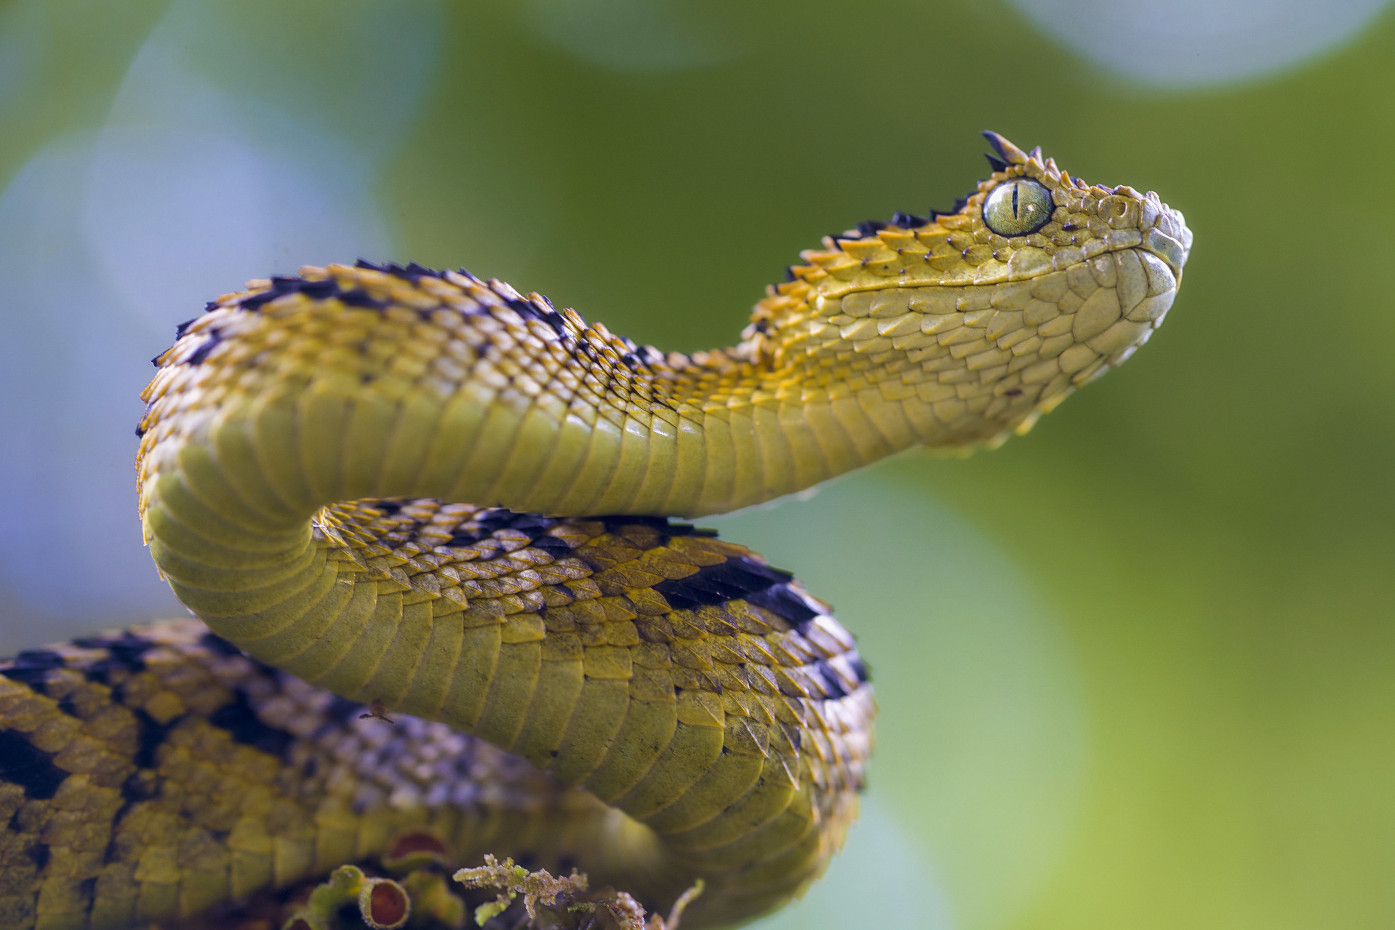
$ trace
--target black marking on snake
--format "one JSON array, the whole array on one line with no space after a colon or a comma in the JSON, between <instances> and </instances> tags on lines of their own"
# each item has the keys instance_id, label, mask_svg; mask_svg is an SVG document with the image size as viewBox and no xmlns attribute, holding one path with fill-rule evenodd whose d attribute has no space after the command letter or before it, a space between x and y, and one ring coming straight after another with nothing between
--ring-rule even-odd
<instances>
[{"instance_id":1,"label":"black marking on snake","mask_svg":"<svg viewBox=\"0 0 1395 930\"><path fill-rule=\"evenodd\" d=\"M828 699L837 700L846 697L849 693L843 682L842 678L832 667L826 659L819 659L812 665L812 673L822 681L824 693Z\"/></svg>"},{"instance_id":2,"label":"black marking on snake","mask_svg":"<svg viewBox=\"0 0 1395 930\"><path fill-rule=\"evenodd\" d=\"M274 287L257 294L242 298L237 304L242 310L254 312L258 310L265 304L283 295Z\"/></svg>"},{"instance_id":3,"label":"black marking on snake","mask_svg":"<svg viewBox=\"0 0 1395 930\"><path fill-rule=\"evenodd\" d=\"M539 549L555 559L570 554L574 548L563 539L553 536L540 536L531 543L532 547Z\"/></svg>"},{"instance_id":4,"label":"black marking on snake","mask_svg":"<svg viewBox=\"0 0 1395 930\"><path fill-rule=\"evenodd\" d=\"M513 530L529 537L530 544L543 536L546 531L556 525L556 519L537 514L519 513L502 508L483 508L461 522L452 533L446 545L452 546L469 547L495 536L503 529Z\"/></svg>"},{"instance_id":5,"label":"black marking on snake","mask_svg":"<svg viewBox=\"0 0 1395 930\"><path fill-rule=\"evenodd\" d=\"M14 731L0 731L0 779L20 786L27 797L39 800L47 800L53 797L69 774L53 763L54 754L42 750L35 746L23 735Z\"/></svg>"},{"instance_id":6,"label":"black marking on snake","mask_svg":"<svg viewBox=\"0 0 1395 930\"><path fill-rule=\"evenodd\" d=\"M293 289L306 296L316 299L323 299L338 295L342 301L341 290L337 281L331 277L310 280L299 278L290 278L284 286Z\"/></svg>"},{"instance_id":7,"label":"black marking on snake","mask_svg":"<svg viewBox=\"0 0 1395 930\"><path fill-rule=\"evenodd\" d=\"M444 273L421 265L415 262L411 262L405 267L393 262L383 263L373 263L361 258L354 263L357 268L372 270L391 275L415 284L422 277L444 278Z\"/></svg>"},{"instance_id":8,"label":"black marking on snake","mask_svg":"<svg viewBox=\"0 0 1395 930\"><path fill-rule=\"evenodd\" d=\"M139 768L151 769L156 767L156 752L163 743L169 731L180 718L176 718L169 724L161 724L143 709L135 709L133 713L137 727L137 750L132 759Z\"/></svg>"},{"instance_id":9,"label":"black marking on snake","mask_svg":"<svg viewBox=\"0 0 1395 930\"><path fill-rule=\"evenodd\" d=\"M398 499L379 499L372 503L373 507L389 517L395 516L404 506L405 501Z\"/></svg>"},{"instance_id":10,"label":"black marking on snake","mask_svg":"<svg viewBox=\"0 0 1395 930\"><path fill-rule=\"evenodd\" d=\"M163 782L163 778L151 768L139 768L124 780L120 790L127 806L157 797L160 793ZM113 823L118 823L120 819L120 815L113 818Z\"/></svg>"},{"instance_id":11,"label":"black marking on snake","mask_svg":"<svg viewBox=\"0 0 1395 930\"><path fill-rule=\"evenodd\" d=\"M731 557L720 563L703 567L685 578L660 582L652 587L675 609L694 609L702 606L719 604L736 599L745 599L754 603L752 596L757 596L773 587L791 581L792 575L743 555Z\"/></svg>"},{"instance_id":12,"label":"black marking on snake","mask_svg":"<svg viewBox=\"0 0 1395 930\"><path fill-rule=\"evenodd\" d=\"M135 430L136 438L142 438L147 432L143 425L149 416L154 402L152 401L146 403L145 410L140 421Z\"/></svg>"},{"instance_id":13,"label":"black marking on snake","mask_svg":"<svg viewBox=\"0 0 1395 930\"><path fill-rule=\"evenodd\" d=\"M565 317L554 308L550 300L544 296L538 294L535 300L543 302L543 307L531 300L512 298L506 300L507 305L525 319L536 319L548 325L559 338L573 335L567 324Z\"/></svg>"},{"instance_id":14,"label":"black marking on snake","mask_svg":"<svg viewBox=\"0 0 1395 930\"><path fill-rule=\"evenodd\" d=\"M555 519L538 514L524 512L514 514L514 518L509 524L510 528L529 535L533 536L553 527L557 523Z\"/></svg>"},{"instance_id":15,"label":"black marking on snake","mask_svg":"<svg viewBox=\"0 0 1395 930\"><path fill-rule=\"evenodd\" d=\"M337 299L346 305L383 311L387 308L388 302L375 298L360 288L343 289L334 277L311 279L295 276L274 276L268 288L262 292L240 299L238 306L245 310L258 311L262 306L280 297L295 294L301 294L313 300Z\"/></svg>"},{"instance_id":16,"label":"black marking on snake","mask_svg":"<svg viewBox=\"0 0 1395 930\"><path fill-rule=\"evenodd\" d=\"M902 228L908 229L926 225L929 222L927 218L898 211L892 217L891 224Z\"/></svg>"},{"instance_id":17,"label":"black marking on snake","mask_svg":"<svg viewBox=\"0 0 1395 930\"><path fill-rule=\"evenodd\" d=\"M80 719L85 719L79 708L77 703L78 693L76 690L66 695L58 702L57 706L60 711L68 716Z\"/></svg>"},{"instance_id":18,"label":"black marking on snake","mask_svg":"<svg viewBox=\"0 0 1395 930\"><path fill-rule=\"evenodd\" d=\"M451 547L471 547L488 537L492 537L495 533L486 531L482 533L461 527L452 532L445 545Z\"/></svg>"},{"instance_id":19,"label":"black marking on snake","mask_svg":"<svg viewBox=\"0 0 1395 930\"><path fill-rule=\"evenodd\" d=\"M395 550L412 543L420 543L420 534L423 524L421 520L405 518L393 525L389 532L380 537L382 545L390 549Z\"/></svg>"},{"instance_id":20,"label":"black marking on snake","mask_svg":"<svg viewBox=\"0 0 1395 930\"><path fill-rule=\"evenodd\" d=\"M52 670L64 667L65 662L62 656L49 650L40 649L22 651L13 658L8 665L0 667L0 676L25 685L40 693L45 693L45 685Z\"/></svg>"},{"instance_id":21,"label":"black marking on snake","mask_svg":"<svg viewBox=\"0 0 1395 930\"><path fill-rule=\"evenodd\" d=\"M749 603L762 608L784 619L798 632L803 633L810 622L821 614L809 606L807 601L787 584L778 584L761 591L750 593L745 598Z\"/></svg>"},{"instance_id":22,"label":"black marking on snake","mask_svg":"<svg viewBox=\"0 0 1395 930\"><path fill-rule=\"evenodd\" d=\"M299 293L318 299L324 298L337 290L337 284L332 279L310 280L297 276L280 275L271 277L269 287L260 293L242 298L238 303L243 310L254 311L260 309L263 305L283 296Z\"/></svg>"},{"instance_id":23,"label":"black marking on snake","mask_svg":"<svg viewBox=\"0 0 1395 930\"><path fill-rule=\"evenodd\" d=\"M200 365L210 353L223 339L222 333L217 328L211 328L206 331L206 339L184 360L187 365Z\"/></svg>"},{"instance_id":24,"label":"black marking on snake","mask_svg":"<svg viewBox=\"0 0 1395 930\"><path fill-rule=\"evenodd\" d=\"M358 287L345 291L340 291L335 295L340 302L347 306L364 308L385 311L388 306L388 302L373 297Z\"/></svg>"},{"instance_id":25,"label":"black marking on snake","mask_svg":"<svg viewBox=\"0 0 1395 930\"><path fill-rule=\"evenodd\" d=\"M51 850L48 844L41 841L35 840L26 851L26 853L34 865L36 872L42 873L49 861L51 854Z\"/></svg>"},{"instance_id":26,"label":"black marking on snake","mask_svg":"<svg viewBox=\"0 0 1395 930\"><path fill-rule=\"evenodd\" d=\"M121 671L131 675L145 669L144 653L158 644L130 632L124 632L114 636L101 636L83 637L73 641L73 645L83 648L102 650L108 654L81 669L85 678L90 682L112 686L112 672Z\"/></svg>"},{"instance_id":27,"label":"black marking on snake","mask_svg":"<svg viewBox=\"0 0 1395 930\"><path fill-rule=\"evenodd\" d=\"M566 326L566 318L554 310L545 310L543 313L543 322L547 323L558 336L571 336L573 331Z\"/></svg>"},{"instance_id":28,"label":"black marking on snake","mask_svg":"<svg viewBox=\"0 0 1395 930\"><path fill-rule=\"evenodd\" d=\"M197 317L178 323L175 330L175 336L176 340L182 338L187 332L190 326L197 321Z\"/></svg>"},{"instance_id":29,"label":"black marking on snake","mask_svg":"<svg viewBox=\"0 0 1395 930\"><path fill-rule=\"evenodd\" d=\"M144 654L159 644L131 631L124 631L118 634L83 637L73 640L72 644L80 648L101 650L110 654L110 658L117 660L113 664L107 659L100 660L88 668L93 668L102 663L107 663L109 667L116 664L133 672L139 672L146 668Z\"/></svg>"},{"instance_id":30,"label":"black marking on snake","mask_svg":"<svg viewBox=\"0 0 1395 930\"><path fill-rule=\"evenodd\" d=\"M257 715L246 692L237 690L232 701L220 708L208 717L210 723L229 732L234 741L249 746L281 759L295 738L291 733L267 725Z\"/></svg>"},{"instance_id":31,"label":"black marking on snake","mask_svg":"<svg viewBox=\"0 0 1395 930\"><path fill-rule=\"evenodd\" d=\"M121 663L113 661L109 658L103 658L83 668L82 672L86 680L93 683L110 686L112 677L111 673L116 670L126 670Z\"/></svg>"}]
</instances>

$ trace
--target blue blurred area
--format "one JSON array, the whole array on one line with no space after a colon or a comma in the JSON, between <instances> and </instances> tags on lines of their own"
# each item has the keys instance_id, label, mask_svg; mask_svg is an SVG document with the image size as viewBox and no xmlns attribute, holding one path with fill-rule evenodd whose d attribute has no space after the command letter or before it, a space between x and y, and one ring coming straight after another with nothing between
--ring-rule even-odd
<instances>
[{"instance_id":1,"label":"blue blurred area","mask_svg":"<svg viewBox=\"0 0 1395 930\"><path fill-rule=\"evenodd\" d=\"M1395 851L1391 578L1395 310L1382 257L1395 243L1385 212L1395 183L1381 160L1394 142L1395 32L1382 3L1102 4L1055 0L766 4L537 0L508 4L144 0L83 11L17 0L0 9L0 422L0 643L11 649L181 611L141 547L132 486L138 394L175 325L247 279L356 256L459 266L536 290L641 341L681 350L733 342L761 288L823 234L868 218L948 206L983 174L981 128L1037 145L1086 180L1154 189L1186 213L1197 242L1174 313L1144 353L1001 450L965 462L912 455L839 481L812 497L712 522L801 576L861 638L884 708L867 818L823 885L770 927L908 926L939 928L1378 928L1395 924L1386 871Z\"/></svg>"},{"instance_id":2,"label":"blue blurred area","mask_svg":"<svg viewBox=\"0 0 1395 930\"><path fill-rule=\"evenodd\" d=\"M389 235L372 190L382 163L420 109L439 48L440 11L423 4L414 20L399 21L371 2L341 6L334 26L321 25L314 34L337 52L306 62L296 30L315 21L266 8L239 13L195 3L173 3L134 49L99 121L46 138L12 177L0 202L0 278L7 281L13 337L0 350L6 393L25 400L5 413L17 454L0 457L0 486L21 490L0 543L0 582L16 614L50 619L56 636L157 611L180 611L139 546L130 462L135 392L149 373L147 360L169 341L170 323L194 315L207 299L274 270L388 251ZM374 113L368 132L343 110L348 100ZM40 14L20 4L7 13L16 26ZM23 46L19 29L0 40ZM10 108L36 102L9 97Z\"/></svg>"},{"instance_id":3,"label":"blue blurred area","mask_svg":"<svg viewBox=\"0 0 1395 930\"><path fill-rule=\"evenodd\" d=\"M1200 90L1278 75L1312 59L1332 54L1357 37L1388 9L1390 0L1337 0L1321 3L1274 0L1170 0L1166 3L1138 0L1010 0L1011 4L1052 38L1109 71L1145 86Z\"/></svg>"}]
</instances>

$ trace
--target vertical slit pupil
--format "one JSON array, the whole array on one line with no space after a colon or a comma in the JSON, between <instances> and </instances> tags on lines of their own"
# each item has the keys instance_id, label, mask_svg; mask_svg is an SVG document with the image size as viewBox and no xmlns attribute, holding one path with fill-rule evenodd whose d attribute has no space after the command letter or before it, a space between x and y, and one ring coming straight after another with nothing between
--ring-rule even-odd
<instances>
[{"instance_id":1,"label":"vertical slit pupil","mask_svg":"<svg viewBox=\"0 0 1395 930\"><path fill-rule=\"evenodd\" d=\"M1021 184L1014 184L1012 191L1012 208L1014 218L1020 219L1021 216L1019 208L1019 196Z\"/></svg>"}]
</instances>

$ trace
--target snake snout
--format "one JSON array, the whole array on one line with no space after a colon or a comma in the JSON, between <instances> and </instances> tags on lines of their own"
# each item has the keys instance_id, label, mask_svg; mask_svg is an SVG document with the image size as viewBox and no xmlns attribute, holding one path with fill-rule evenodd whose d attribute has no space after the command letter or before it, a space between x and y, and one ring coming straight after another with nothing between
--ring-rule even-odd
<instances>
[{"instance_id":1,"label":"snake snout","mask_svg":"<svg viewBox=\"0 0 1395 930\"><path fill-rule=\"evenodd\" d=\"M1125 308L1128 320L1149 323L1153 331L1161 324L1175 297L1192 241L1192 235L1181 212L1163 203L1154 191L1139 197L1142 207L1139 218L1139 231L1142 237L1137 248L1137 256L1147 281L1146 296L1131 308ZM1145 331L1137 344L1141 345L1148 337Z\"/></svg>"},{"instance_id":2,"label":"snake snout","mask_svg":"<svg viewBox=\"0 0 1395 930\"><path fill-rule=\"evenodd\" d=\"M1192 241L1192 233L1188 228L1181 212L1162 203L1155 192L1150 191L1143 197L1144 209L1140 218L1140 231L1143 237L1141 245L1145 251L1163 260L1168 266L1174 278L1179 281Z\"/></svg>"}]
</instances>

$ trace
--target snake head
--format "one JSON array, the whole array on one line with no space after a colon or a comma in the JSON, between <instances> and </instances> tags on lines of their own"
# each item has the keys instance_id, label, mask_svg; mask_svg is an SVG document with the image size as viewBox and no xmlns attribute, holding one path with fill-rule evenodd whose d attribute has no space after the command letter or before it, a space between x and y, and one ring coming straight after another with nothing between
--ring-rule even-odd
<instances>
[{"instance_id":1,"label":"snake head","mask_svg":"<svg viewBox=\"0 0 1395 930\"><path fill-rule=\"evenodd\" d=\"M1007 269L990 268L975 277L981 281L1004 269L1008 280L1018 279L1033 269L1060 269L1106 252L1135 248L1166 263L1174 278L1179 279L1193 239L1181 213L1165 205L1155 192L1141 193L1126 185L1111 187L1092 185L1059 169L1053 159L1043 158L1039 147L1027 153L999 134L989 131L983 133L998 155L987 157L994 171L960 207L956 215L968 218L976 241L983 241L999 254L992 258Z\"/></svg>"},{"instance_id":2,"label":"snake head","mask_svg":"<svg viewBox=\"0 0 1395 930\"><path fill-rule=\"evenodd\" d=\"M947 447L998 442L1015 431L1023 432L1077 387L1126 359L1152 335L1172 304L1192 240L1181 213L1164 204L1155 192L1090 184L1065 172L1037 148L1027 152L989 131L991 174L949 212L920 217L898 213L890 223L871 222L824 240L824 249L802 252L803 261L757 308L749 335L761 340L767 362L777 368L832 354L842 367L887 373L882 396L899 404L922 444ZM872 364L857 366L858 355Z\"/></svg>"}]
</instances>

